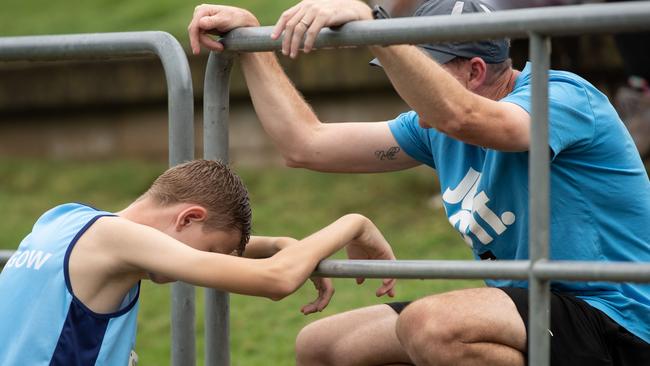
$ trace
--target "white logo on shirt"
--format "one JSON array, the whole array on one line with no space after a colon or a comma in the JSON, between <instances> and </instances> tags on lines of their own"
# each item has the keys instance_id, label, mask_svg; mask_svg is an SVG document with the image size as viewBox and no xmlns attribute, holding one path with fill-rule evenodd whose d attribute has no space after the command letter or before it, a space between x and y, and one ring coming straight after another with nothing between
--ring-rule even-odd
<instances>
[{"instance_id":1,"label":"white logo on shirt","mask_svg":"<svg viewBox=\"0 0 650 366\"><path fill-rule=\"evenodd\" d=\"M7 268L12 268L10 267L19 268L23 267L30 269L33 267L34 270L39 270L42 266L52 255L52 253L45 253L42 251L30 250L25 251L16 251L10 258L7 262L5 266Z\"/></svg>"},{"instance_id":2,"label":"white logo on shirt","mask_svg":"<svg viewBox=\"0 0 650 366\"><path fill-rule=\"evenodd\" d=\"M461 209L450 214L448 219L452 226L458 230L467 244L472 247L472 239L468 234L471 232L484 246L490 243L495 239L475 220L474 212L484 221L485 221L496 234L500 235L511 225L515 222L516 218L515 214L509 211L503 212L499 218L487 205L490 200L484 191L477 193L478 183L482 174L471 168L455 189L447 188L442 197L444 201L449 204L456 204L461 203Z\"/></svg>"}]
</instances>

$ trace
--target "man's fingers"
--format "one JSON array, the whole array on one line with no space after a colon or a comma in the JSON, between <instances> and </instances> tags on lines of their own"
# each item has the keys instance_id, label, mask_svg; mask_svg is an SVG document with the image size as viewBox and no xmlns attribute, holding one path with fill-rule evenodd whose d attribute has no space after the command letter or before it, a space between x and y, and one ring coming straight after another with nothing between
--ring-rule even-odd
<instances>
[{"instance_id":1,"label":"man's fingers","mask_svg":"<svg viewBox=\"0 0 650 366\"><path fill-rule=\"evenodd\" d=\"M211 37L205 33L201 33L199 36L200 42L202 45L211 50L219 52L223 51L224 47L221 43L215 40Z\"/></svg>"},{"instance_id":2,"label":"man's fingers","mask_svg":"<svg viewBox=\"0 0 650 366\"><path fill-rule=\"evenodd\" d=\"M188 27L188 32L189 34L191 47L194 54L198 54L200 52L201 30L199 23L199 20L204 17L210 15L215 15L217 12L216 8L210 8L202 5L195 7L195 8L192 20Z\"/></svg>"},{"instance_id":3,"label":"man's fingers","mask_svg":"<svg viewBox=\"0 0 650 366\"><path fill-rule=\"evenodd\" d=\"M200 53L200 49L199 36L198 32L194 32L194 20L192 20L192 21L188 27L188 33L190 41L191 48L194 55L195 54L196 55Z\"/></svg>"},{"instance_id":4,"label":"man's fingers","mask_svg":"<svg viewBox=\"0 0 650 366\"><path fill-rule=\"evenodd\" d=\"M205 31L214 30L221 31L221 29L228 20L229 19L223 19L218 16L202 16L198 21L198 25L201 30Z\"/></svg>"},{"instance_id":5,"label":"man's fingers","mask_svg":"<svg viewBox=\"0 0 650 366\"><path fill-rule=\"evenodd\" d=\"M306 12L302 18L299 21L294 30L291 42L290 57L295 58L298 54L302 42L305 34L310 27L314 20L315 16L312 12Z\"/></svg>"},{"instance_id":6,"label":"man's fingers","mask_svg":"<svg viewBox=\"0 0 650 366\"><path fill-rule=\"evenodd\" d=\"M288 20L285 26L284 34L282 44L282 53L285 55L289 55L291 51L291 42L293 38L293 34L300 21L303 17L305 13L304 8L298 8L297 12Z\"/></svg>"},{"instance_id":7,"label":"man's fingers","mask_svg":"<svg viewBox=\"0 0 650 366\"><path fill-rule=\"evenodd\" d=\"M279 18L271 34L271 38L275 40L279 38L282 33L285 29L287 22L294 16L298 9L298 5L296 5L283 12L283 13Z\"/></svg>"},{"instance_id":8,"label":"man's fingers","mask_svg":"<svg viewBox=\"0 0 650 366\"><path fill-rule=\"evenodd\" d=\"M303 50L306 53L310 52L313 48L316 38L323 27L326 21L323 17L316 17L311 24L308 29L306 33L306 37L305 37Z\"/></svg>"}]
</instances>

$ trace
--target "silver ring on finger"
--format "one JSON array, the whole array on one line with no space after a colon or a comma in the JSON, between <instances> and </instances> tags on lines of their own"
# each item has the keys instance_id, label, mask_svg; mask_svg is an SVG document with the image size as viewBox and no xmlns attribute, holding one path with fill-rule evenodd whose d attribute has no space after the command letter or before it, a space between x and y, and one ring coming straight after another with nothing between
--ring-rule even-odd
<instances>
[{"instance_id":1,"label":"silver ring on finger","mask_svg":"<svg viewBox=\"0 0 650 366\"><path fill-rule=\"evenodd\" d=\"M310 24L310 23L307 22L303 19L302 19L298 22L302 24L307 28L309 28Z\"/></svg>"}]
</instances>

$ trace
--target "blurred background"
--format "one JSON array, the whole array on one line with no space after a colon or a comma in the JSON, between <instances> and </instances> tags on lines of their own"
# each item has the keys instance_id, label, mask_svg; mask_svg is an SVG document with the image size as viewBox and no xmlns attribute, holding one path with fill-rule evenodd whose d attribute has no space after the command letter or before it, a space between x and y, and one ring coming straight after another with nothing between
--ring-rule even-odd
<instances>
[{"instance_id":1,"label":"blurred background","mask_svg":"<svg viewBox=\"0 0 650 366\"><path fill-rule=\"evenodd\" d=\"M60 202L82 201L107 210L119 210L142 193L167 165L167 94L162 68L157 58L144 57L113 60L52 62L0 62L0 204L6 216L0 222L0 249L15 249L41 213ZM392 174L374 175L324 174L285 168L279 154L261 128L253 110L241 73L236 66L232 75L230 137L232 165L249 187L253 206L255 234L303 237L348 212L360 212L374 220L393 244L399 259L470 259L470 252L448 224L444 212L432 197L439 191L435 177L428 169L416 169ZM196 156L201 156L201 128L203 83L207 54L192 56L189 51L186 29L196 2L185 0L57 0L4 1L0 15L0 36L160 30L173 34L187 51L191 66L195 96ZM367 66L371 56L366 49L326 50L300 56L297 61L281 60L287 72L324 122L387 120L408 109L393 90L381 69ZM306 317L298 312L301 305L312 300L316 293L308 283L296 295L280 302L232 295L232 365L285 365L293 363L293 341L299 329L317 318L383 300L374 298L375 280L359 287L350 280L336 280L337 292L331 304L323 313ZM629 73L613 36L584 36L553 39L552 68L574 71L589 80L609 96L631 120L644 112L650 101L628 84ZM142 365L169 364L169 287L145 283L142 295L137 350ZM454 288L480 285L479 281L401 281L397 298L408 299ZM263 25L273 25L283 10L293 5L296 0L233 0L221 3L245 7L257 15ZM410 15L418 1L377 1L397 16ZM577 1L491 1L496 8L569 4ZM515 68L522 68L527 58L527 41L513 41L512 55ZM197 291L198 359L202 363L202 291ZM644 156L649 153L640 141ZM648 133L640 132L641 141Z\"/></svg>"}]
</instances>

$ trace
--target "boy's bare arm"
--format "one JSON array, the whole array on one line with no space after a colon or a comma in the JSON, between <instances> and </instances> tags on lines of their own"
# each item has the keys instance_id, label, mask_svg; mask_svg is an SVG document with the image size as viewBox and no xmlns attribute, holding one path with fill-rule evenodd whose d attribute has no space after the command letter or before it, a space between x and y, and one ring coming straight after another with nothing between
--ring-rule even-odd
<instances>
[{"instance_id":1,"label":"boy's bare arm","mask_svg":"<svg viewBox=\"0 0 650 366\"><path fill-rule=\"evenodd\" d=\"M253 236L251 237L244 252L244 257L249 258L267 258L272 256L287 246L300 242L298 240L290 237Z\"/></svg>"},{"instance_id":2,"label":"boy's bare arm","mask_svg":"<svg viewBox=\"0 0 650 366\"><path fill-rule=\"evenodd\" d=\"M231 292L280 299L292 293L303 284L313 271L319 261L347 245L353 246L362 257L374 259L395 259L392 249L371 221L360 215L352 214L343 217L319 231L300 241L300 245L291 245L269 258L263 259L251 259L221 254L198 251L174 239L155 229L119 218L102 218L96 222L92 229L103 241L108 249L106 254L112 256L116 272L129 272L138 273L144 278L149 272L201 286L216 288ZM390 294L394 285L393 280L386 280L377 294Z\"/></svg>"}]
</instances>

